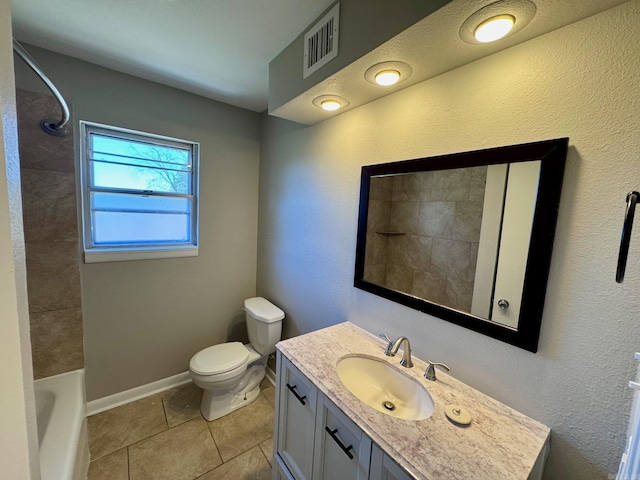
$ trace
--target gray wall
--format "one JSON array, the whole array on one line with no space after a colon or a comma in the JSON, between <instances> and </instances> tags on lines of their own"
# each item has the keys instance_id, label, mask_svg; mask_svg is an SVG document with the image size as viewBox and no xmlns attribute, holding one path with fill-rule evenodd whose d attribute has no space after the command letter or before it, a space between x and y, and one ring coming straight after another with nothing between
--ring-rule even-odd
<instances>
[{"instance_id":1,"label":"gray wall","mask_svg":"<svg viewBox=\"0 0 640 480\"><path fill-rule=\"evenodd\" d=\"M286 311L285 334L289 336L349 320L375 333L385 331L389 336L408 335L417 357L448 363L454 376L553 428L550 454L545 479L604 479L615 473L623 449L632 394L626 383L635 373L634 352L638 349L640 300L637 286L640 279L640 241L632 242L627 280L622 286L613 281L626 192L640 188L640 105L637 92L640 64L637 48L640 24L640 1L633 1L386 97L310 127L264 116L261 149L258 293L270 298ZM570 146L538 354L530 353L354 288L353 279L360 171L362 165L569 136Z\"/></svg>"},{"instance_id":2,"label":"gray wall","mask_svg":"<svg viewBox=\"0 0 640 480\"><path fill-rule=\"evenodd\" d=\"M198 257L81 265L82 302L83 306L87 395L89 401L186 371L190 357L201 348L224 341L242 331L242 300L255 294L256 264L258 177L260 120L257 114L31 46L25 45L72 105L74 125L81 119L199 142L201 146L201 170L200 245ZM34 74L19 61L16 65L16 84L28 90L44 91Z\"/></svg>"}]
</instances>

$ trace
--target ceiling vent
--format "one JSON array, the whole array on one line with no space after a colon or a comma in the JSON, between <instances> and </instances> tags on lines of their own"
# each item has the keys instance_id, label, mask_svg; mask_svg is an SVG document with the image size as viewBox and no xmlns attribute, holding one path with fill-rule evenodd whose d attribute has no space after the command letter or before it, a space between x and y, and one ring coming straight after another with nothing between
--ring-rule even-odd
<instances>
[{"instance_id":1,"label":"ceiling vent","mask_svg":"<svg viewBox=\"0 0 640 480\"><path fill-rule=\"evenodd\" d=\"M328 13L305 34L304 39L304 53L303 78L306 78L338 55L339 27L339 17L340 5L338 2Z\"/></svg>"}]
</instances>

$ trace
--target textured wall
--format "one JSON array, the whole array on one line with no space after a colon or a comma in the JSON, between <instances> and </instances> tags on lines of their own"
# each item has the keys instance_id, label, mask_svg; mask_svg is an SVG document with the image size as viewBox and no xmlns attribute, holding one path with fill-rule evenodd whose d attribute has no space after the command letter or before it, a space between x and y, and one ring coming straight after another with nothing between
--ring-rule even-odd
<instances>
[{"instance_id":1,"label":"textured wall","mask_svg":"<svg viewBox=\"0 0 640 480\"><path fill-rule=\"evenodd\" d=\"M57 137L45 133L40 127L40 121L60 118L60 110L54 97L18 89L16 96L17 101L24 231L26 251L28 292L31 332L34 378L38 379L83 368L84 361L78 238L76 196L76 181L74 155L74 136Z\"/></svg>"},{"instance_id":2,"label":"textured wall","mask_svg":"<svg viewBox=\"0 0 640 480\"><path fill-rule=\"evenodd\" d=\"M191 356L202 348L234 338L243 331L244 314L240 309L244 299L255 295L259 142L259 115L62 55L25 45L73 107L73 121L86 120L199 142L201 147L200 210L200 241L198 257L118 262L81 265L82 302L84 325L87 398L92 400L186 371ZM42 87L31 71L21 65L16 65L16 82L21 88L40 92Z\"/></svg>"},{"instance_id":3,"label":"textured wall","mask_svg":"<svg viewBox=\"0 0 640 480\"><path fill-rule=\"evenodd\" d=\"M24 244L20 188L20 171L13 69L10 5L9 0L0 0L0 333L0 426L0 479L29 479L36 480L40 478L37 432L30 345Z\"/></svg>"},{"instance_id":4,"label":"textured wall","mask_svg":"<svg viewBox=\"0 0 640 480\"><path fill-rule=\"evenodd\" d=\"M276 303L287 313L284 333L291 336L349 319L372 332L385 331L389 336L408 335L417 357L448 363L455 377L552 427L551 453L546 467L546 479L603 479L616 471L624 445L632 392L625 386L636 370L633 353L639 349L640 327L640 238L634 233L626 282L620 286L613 279L626 192L640 188L640 104L638 97L640 66L636 40L640 37L640 1L636 0L484 59L310 127L264 117L261 163L258 292ZM360 169L362 165L562 137L571 139L538 354L533 354L353 288L353 278Z\"/></svg>"}]
</instances>

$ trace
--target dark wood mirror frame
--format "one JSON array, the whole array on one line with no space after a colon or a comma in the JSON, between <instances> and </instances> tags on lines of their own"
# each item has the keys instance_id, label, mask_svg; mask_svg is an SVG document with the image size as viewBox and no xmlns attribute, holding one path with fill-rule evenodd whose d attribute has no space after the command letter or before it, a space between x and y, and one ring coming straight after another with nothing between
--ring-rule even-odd
<instances>
[{"instance_id":1,"label":"dark wood mirror frame","mask_svg":"<svg viewBox=\"0 0 640 480\"><path fill-rule=\"evenodd\" d=\"M559 205L569 138L561 138L552 140L395 162L362 167L354 286L358 288L420 311L448 321L532 352L537 351ZM369 195L371 178L377 176L490 165L531 161L541 160L538 193L533 220L530 244L527 258L521 307L517 329L512 328L445 306L364 280L365 256Z\"/></svg>"}]
</instances>

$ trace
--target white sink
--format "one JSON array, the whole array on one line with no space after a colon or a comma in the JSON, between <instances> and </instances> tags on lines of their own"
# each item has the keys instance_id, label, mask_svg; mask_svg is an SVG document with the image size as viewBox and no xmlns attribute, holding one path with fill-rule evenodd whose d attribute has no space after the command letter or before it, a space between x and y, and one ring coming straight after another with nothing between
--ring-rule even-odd
<instances>
[{"instance_id":1,"label":"white sink","mask_svg":"<svg viewBox=\"0 0 640 480\"><path fill-rule=\"evenodd\" d=\"M434 411L434 403L428 391L417 381L405 375L397 368L376 358L358 355L348 355L339 360L336 367L339 378L348 390L360 400L375 409L388 415L407 420L422 420L430 417Z\"/></svg>"}]
</instances>

